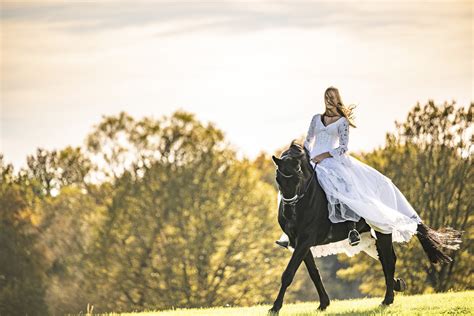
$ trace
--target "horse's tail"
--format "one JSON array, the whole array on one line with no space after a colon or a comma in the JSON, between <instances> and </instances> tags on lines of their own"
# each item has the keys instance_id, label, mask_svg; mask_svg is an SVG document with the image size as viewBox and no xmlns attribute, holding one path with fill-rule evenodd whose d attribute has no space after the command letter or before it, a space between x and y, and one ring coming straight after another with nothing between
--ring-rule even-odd
<instances>
[{"instance_id":1,"label":"horse's tail","mask_svg":"<svg viewBox=\"0 0 474 316\"><path fill-rule=\"evenodd\" d=\"M455 250L460 249L461 238L462 232L448 227L435 230L431 228L423 223L420 223L417 228L417 236L425 252L432 263L447 263L452 262L452 258L445 253L444 249Z\"/></svg>"}]
</instances>

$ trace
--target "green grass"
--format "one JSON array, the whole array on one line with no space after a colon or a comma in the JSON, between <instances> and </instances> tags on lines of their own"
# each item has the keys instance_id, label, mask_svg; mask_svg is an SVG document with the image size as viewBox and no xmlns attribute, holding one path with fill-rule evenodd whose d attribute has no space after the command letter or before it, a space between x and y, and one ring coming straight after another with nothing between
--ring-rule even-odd
<instances>
[{"instance_id":1,"label":"green grass","mask_svg":"<svg viewBox=\"0 0 474 316\"><path fill-rule=\"evenodd\" d=\"M474 291L466 291L464 292L451 292L439 294L430 294L409 296L405 296L401 294L396 295L394 304L389 307L380 307L379 304L382 300L380 297L348 300L333 300L328 308L325 312L319 312L316 310L318 306L318 302L292 304L284 304L279 315L309 316L312 315L474 315ZM266 315L269 305L261 305L252 307L228 308L186 309L180 309L165 311L120 314L112 313L108 315L152 316L150 315L169 316L199 315L222 316L245 315Z\"/></svg>"}]
</instances>

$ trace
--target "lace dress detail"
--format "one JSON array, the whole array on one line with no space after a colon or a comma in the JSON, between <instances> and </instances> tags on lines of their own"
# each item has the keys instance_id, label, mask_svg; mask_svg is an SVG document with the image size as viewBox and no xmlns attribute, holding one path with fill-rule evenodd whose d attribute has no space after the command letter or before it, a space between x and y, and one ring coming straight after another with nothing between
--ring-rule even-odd
<instances>
[{"instance_id":1,"label":"lace dress detail","mask_svg":"<svg viewBox=\"0 0 474 316\"><path fill-rule=\"evenodd\" d=\"M392 181L377 170L353 157L348 154L350 128L347 118L342 117L336 121L325 126L322 121L319 113L312 118L304 144L311 158L327 151L331 156L318 163L315 169L317 180L325 192L328 200L328 215L331 222L335 223L345 221L358 221L362 216L372 229L386 234L391 233L394 242L406 242L416 233L417 225L422 222L417 213ZM313 249L313 254L323 255L337 253L344 253L353 255L355 249L364 250L364 247L352 248L346 239L345 244L351 249L345 249L344 243L324 245L324 248ZM314 169L315 165L312 160L311 164Z\"/></svg>"},{"instance_id":2,"label":"lace dress detail","mask_svg":"<svg viewBox=\"0 0 474 316\"><path fill-rule=\"evenodd\" d=\"M341 118L342 122L337 126L337 130L339 139L339 146L328 151L330 155L338 160L340 160L342 155L347 152L348 148L349 136L349 125L348 120L344 117L345 118Z\"/></svg>"}]
</instances>

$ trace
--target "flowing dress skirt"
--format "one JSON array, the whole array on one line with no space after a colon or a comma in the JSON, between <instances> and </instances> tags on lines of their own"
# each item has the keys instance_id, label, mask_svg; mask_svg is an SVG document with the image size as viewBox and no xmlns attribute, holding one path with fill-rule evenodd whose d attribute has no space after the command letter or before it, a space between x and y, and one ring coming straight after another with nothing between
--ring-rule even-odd
<instances>
[{"instance_id":1,"label":"flowing dress skirt","mask_svg":"<svg viewBox=\"0 0 474 316\"><path fill-rule=\"evenodd\" d=\"M421 223L421 219L405 197L390 179L375 169L348 154L344 154L340 159L327 158L317 164L315 172L319 183L325 192L328 200L329 220L334 223L350 220L357 221L362 217L373 230L386 234L391 233L394 242L407 242L416 232L418 223ZM361 243L357 246L350 246L346 240L326 245L312 247L312 254L316 257L339 253L345 253L350 256L362 250L374 257L375 245L369 233L361 235ZM311 162L313 169L315 164ZM279 202L281 198L279 193Z\"/></svg>"}]
</instances>

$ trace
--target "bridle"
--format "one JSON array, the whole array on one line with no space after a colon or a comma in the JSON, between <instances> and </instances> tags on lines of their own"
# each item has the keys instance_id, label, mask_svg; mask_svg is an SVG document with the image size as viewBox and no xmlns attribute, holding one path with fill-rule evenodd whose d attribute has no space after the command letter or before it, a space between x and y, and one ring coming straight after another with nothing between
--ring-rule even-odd
<instances>
[{"instance_id":1,"label":"bridle","mask_svg":"<svg viewBox=\"0 0 474 316\"><path fill-rule=\"evenodd\" d=\"M309 187L309 186L313 180L315 171L317 164L316 162L311 177L306 186L302 194L296 194L291 198L284 198L282 193L281 198L283 202L284 205L287 205L294 206L303 198ZM279 170L277 165L277 172L281 175L286 178L290 178L296 175L291 174L293 175L288 175ZM298 171L296 172L301 172L301 167L300 165ZM280 159L284 158L286 155L280 158Z\"/></svg>"}]
</instances>

